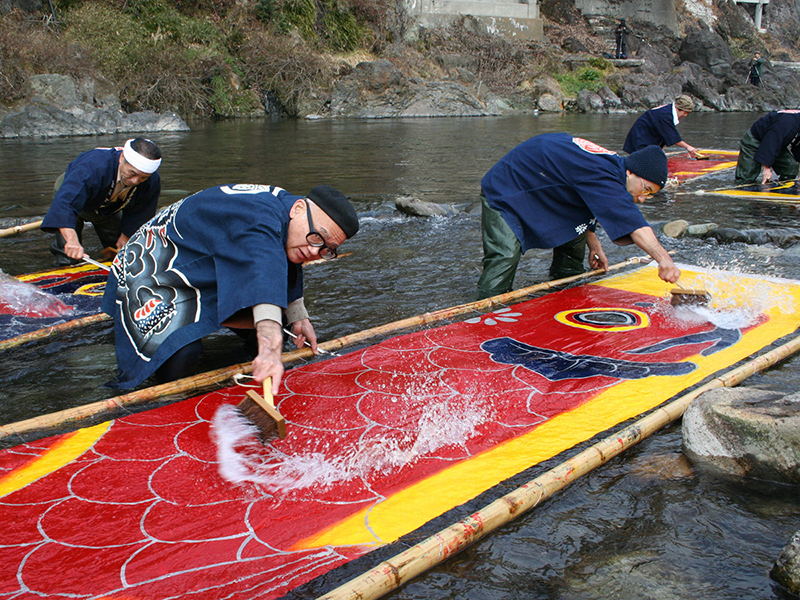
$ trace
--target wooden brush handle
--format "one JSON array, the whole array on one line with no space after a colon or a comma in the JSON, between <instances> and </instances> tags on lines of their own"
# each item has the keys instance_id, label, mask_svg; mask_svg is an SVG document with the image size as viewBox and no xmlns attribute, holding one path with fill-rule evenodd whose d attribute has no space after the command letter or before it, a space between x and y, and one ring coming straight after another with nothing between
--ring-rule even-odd
<instances>
[{"instance_id":1,"label":"wooden brush handle","mask_svg":"<svg viewBox=\"0 0 800 600\"><path fill-rule=\"evenodd\" d=\"M262 382L263 386L263 396L265 400L270 406L274 407L274 400L273 395L271 390L272 384L272 377L268 377Z\"/></svg>"}]
</instances>

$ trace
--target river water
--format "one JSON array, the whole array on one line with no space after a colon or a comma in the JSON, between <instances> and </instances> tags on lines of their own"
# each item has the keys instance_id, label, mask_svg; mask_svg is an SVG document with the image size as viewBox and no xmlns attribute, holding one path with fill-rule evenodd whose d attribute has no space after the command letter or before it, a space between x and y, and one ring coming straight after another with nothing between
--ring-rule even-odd
<instances>
[{"instance_id":1,"label":"river water","mask_svg":"<svg viewBox=\"0 0 800 600\"><path fill-rule=\"evenodd\" d=\"M618 151L636 115L560 115L540 114L492 118L193 123L191 132L152 135L164 154L162 206L205 187L236 182L274 184L301 195L317 184L331 184L352 197L363 222L360 233L341 248L351 256L306 270L306 302L321 341L428 311L473 301L481 260L479 182L484 173L513 146L538 133L565 131ZM796 487L742 485L741 481L727 481L692 466L681 455L680 428L677 424L581 479L531 512L388 597L399 599L485 598L588 599L784 598L767 574L780 549L800 526L800 495ZM0 363L0 423L11 422L110 397L103 383L115 375L113 336L109 325L102 325L6 353ZM42 216L50 204L53 181L79 152L98 146L122 145L123 135L91 138L4 140L0 143L0 228ZM665 193L648 200L641 211L653 225L678 218L740 229L796 228L797 212L792 207L696 194ZM663 241L683 263L800 279L800 252L791 248L718 243L693 239ZM685 140L699 148L736 149L740 136L760 114L692 114L679 125ZM0 240L0 268L11 276L50 268L49 239L38 231ZM207 343L202 368L211 369L248 360L235 336L219 333ZM402 216L393 207L398 195L453 205L460 211L455 217L427 219ZM800 382L800 359L791 359L745 383L793 393ZM547 279L550 251L532 250L522 260L515 284L519 288ZM733 185L731 172L684 185L682 193ZM635 247L619 248L604 240L611 264L642 254ZM94 233L87 233L87 251L99 257ZM513 485L536 476L528 473Z\"/></svg>"}]
</instances>

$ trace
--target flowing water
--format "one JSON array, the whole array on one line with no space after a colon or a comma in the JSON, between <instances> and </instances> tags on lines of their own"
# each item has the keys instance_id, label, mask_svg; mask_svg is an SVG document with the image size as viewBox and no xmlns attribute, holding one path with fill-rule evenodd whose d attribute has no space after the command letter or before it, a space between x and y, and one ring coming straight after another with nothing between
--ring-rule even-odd
<instances>
[{"instance_id":1,"label":"flowing water","mask_svg":"<svg viewBox=\"0 0 800 600\"><path fill-rule=\"evenodd\" d=\"M539 133L565 131L619 150L636 115L539 115L492 118L195 123L191 132L152 135L164 154L162 206L207 186L236 182L274 184L301 195L317 184L331 184L352 197L363 222L360 233L341 248L351 256L306 270L306 302L321 341L473 299L481 260L479 179L504 153L523 140ZM681 456L680 425L674 425L582 479L529 513L390 596L394 598L560 598L784 598L767 576L775 557L800 524L798 488L744 485L696 469ZM114 376L113 334L107 323L5 353L0 364L0 423L7 423L113 396L102 384ZM0 228L42 216L50 204L53 181L79 152L97 146L122 145L124 135L41 140L4 140L0 145ZM648 200L641 211L653 225L677 218L739 229L796 229L797 212L788 206L695 194L665 193ZM800 280L800 249L688 240L664 240L682 263ZM692 114L679 126L686 140L698 148L736 149L740 136L760 114ZM11 276L46 269L52 265L48 237L36 231L0 240L0 269ZM203 370L248 360L237 337L220 332L207 341ZM790 393L799 389L800 359L792 359L745 382ZM398 195L452 205L458 209L456 217L427 219L402 216L393 206ZM547 279L550 251L531 250L522 261L515 284L520 288ZM437 442L434 435L387 450L382 460L407 460ZM376 466L357 453L327 475L339 479ZM724 173L682 186L682 193L732 185L732 173ZM636 247L616 247L605 239L604 244L611 264L642 254ZM299 487L321 483L301 480L304 464L282 474ZM231 478L263 476L249 465L233 465ZM87 250L97 258L100 250L92 232L86 232ZM535 476L528 473L509 483L509 489Z\"/></svg>"}]
</instances>

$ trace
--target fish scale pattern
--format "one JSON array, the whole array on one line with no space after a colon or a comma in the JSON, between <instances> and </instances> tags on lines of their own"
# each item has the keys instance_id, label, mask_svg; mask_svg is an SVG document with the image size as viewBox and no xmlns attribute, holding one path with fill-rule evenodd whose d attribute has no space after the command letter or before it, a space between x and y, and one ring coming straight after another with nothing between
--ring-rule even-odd
<instances>
[{"instance_id":1,"label":"fish scale pattern","mask_svg":"<svg viewBox=\"0 0 800 600\"><path fill-rule=\"evenodd\" d=\"M649 296L595 286L581 286L458 323L393 338L365 349L287 371L276 404L288 422L289 436L263 448L251 433L231 437L243 424L224 412L244 397L242 387L233 387L116 420L73 450L74 458L57 463L79 434L67 434L0 451L0 597L9 600L43 598L168 599L275 598L398 537L386 535L373 511L388 499L458 464L467 464L498 445L535 431L538 426L585 403L622 381L601 368L656 360L653 356L632 355L631 350L714 328L709 324L674 323ZM594 372L562 380L532 370L529 365L495 361L482 343L509 338L542 351L556 347L580 357L591 356ZM365 537L358 543L311 545L308 540L360 514ZM674 344L658 352L659 364L683 364L699 347ZM565 305L583 313L571 321L557 318ZM619 323L634 323L636 335L619 331ZM389 519L396 523L419 515L397 514ZM34 476L14 488L14 481L32 471ZM464 502L456 498L442 512Z\"/></svg>"}]
</instances>

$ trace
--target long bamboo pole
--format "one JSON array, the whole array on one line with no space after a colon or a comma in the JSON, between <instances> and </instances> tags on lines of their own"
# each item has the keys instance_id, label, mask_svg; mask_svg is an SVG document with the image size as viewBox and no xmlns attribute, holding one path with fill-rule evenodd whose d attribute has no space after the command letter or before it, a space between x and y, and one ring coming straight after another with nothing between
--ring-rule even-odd
<instances>
[{"instance_id":1,"label":"long bamboo pole","mask_svg":"<svg viewBox=\"0 0 800 600\"><path fill-rule=\"evenodd\" d=\"M227 367L164 384L158 385L101 401L0 426L0 443L11 437L18 437L21 441L27 441L25 436L34 433L44 433L74 425L79 426L82 422L119 412L120 410L147 404L156 400L174 397L184 397L188 394L200 394L217 388L238 373L250 374L253 366L248 362ZM319 344L319 348L328 351L333 351L405 329L500 305L523 298L536 292L553 288L606 272L600 269L561 279L545 282L489 298L397 321ZM289 364L314 356L310 348L303 348L282 354L283 364ZM608 271L617 270L629 265L649 262L651 257L634 257L623 262L609 266Z\"/></svg>"},{"instance_id":2,"label":"long bamboo pole","mask_svg":"<svg viewBox=\"0 0 800 600\"><path fill-rule=\"evenodd\" d=\"M656 410L616 433L604 439L462 520L438 532L412 547L383 562L373 569L318 598L318 600L374 600L399 587L414 577L442 562L493 531L531 509L578 478L607 462L629 448L682 416L692 400L710 389L736 386L748 377L769 367L800 350L800 335L781 346L715 379Z\"/></svg>"},{"instance_id":3,"label":"long bamboo pole","mask_svg":"<svg viewBox=\"0 0 800 600\"><path fill-rule=\"evenodd\" d=\"M0 341L0 351L1 351L27 343L40 340L53 335L80 328L109 320L112 318L103 313L99 313L81 318L68 321L63 323L24 334L5 340Z\"/></svg>"},{"instance_id":4,"label":"long bamboo pole","mask_svg":"<svg viewBox=\"0 0 800 600\"><path fill-rule=\"evenodd\" d=\"M0 230L0 238L6 237L22 232L32 230L38 228L42 224L42 220L37 221Z\"/></svg>"}]
</instances>

